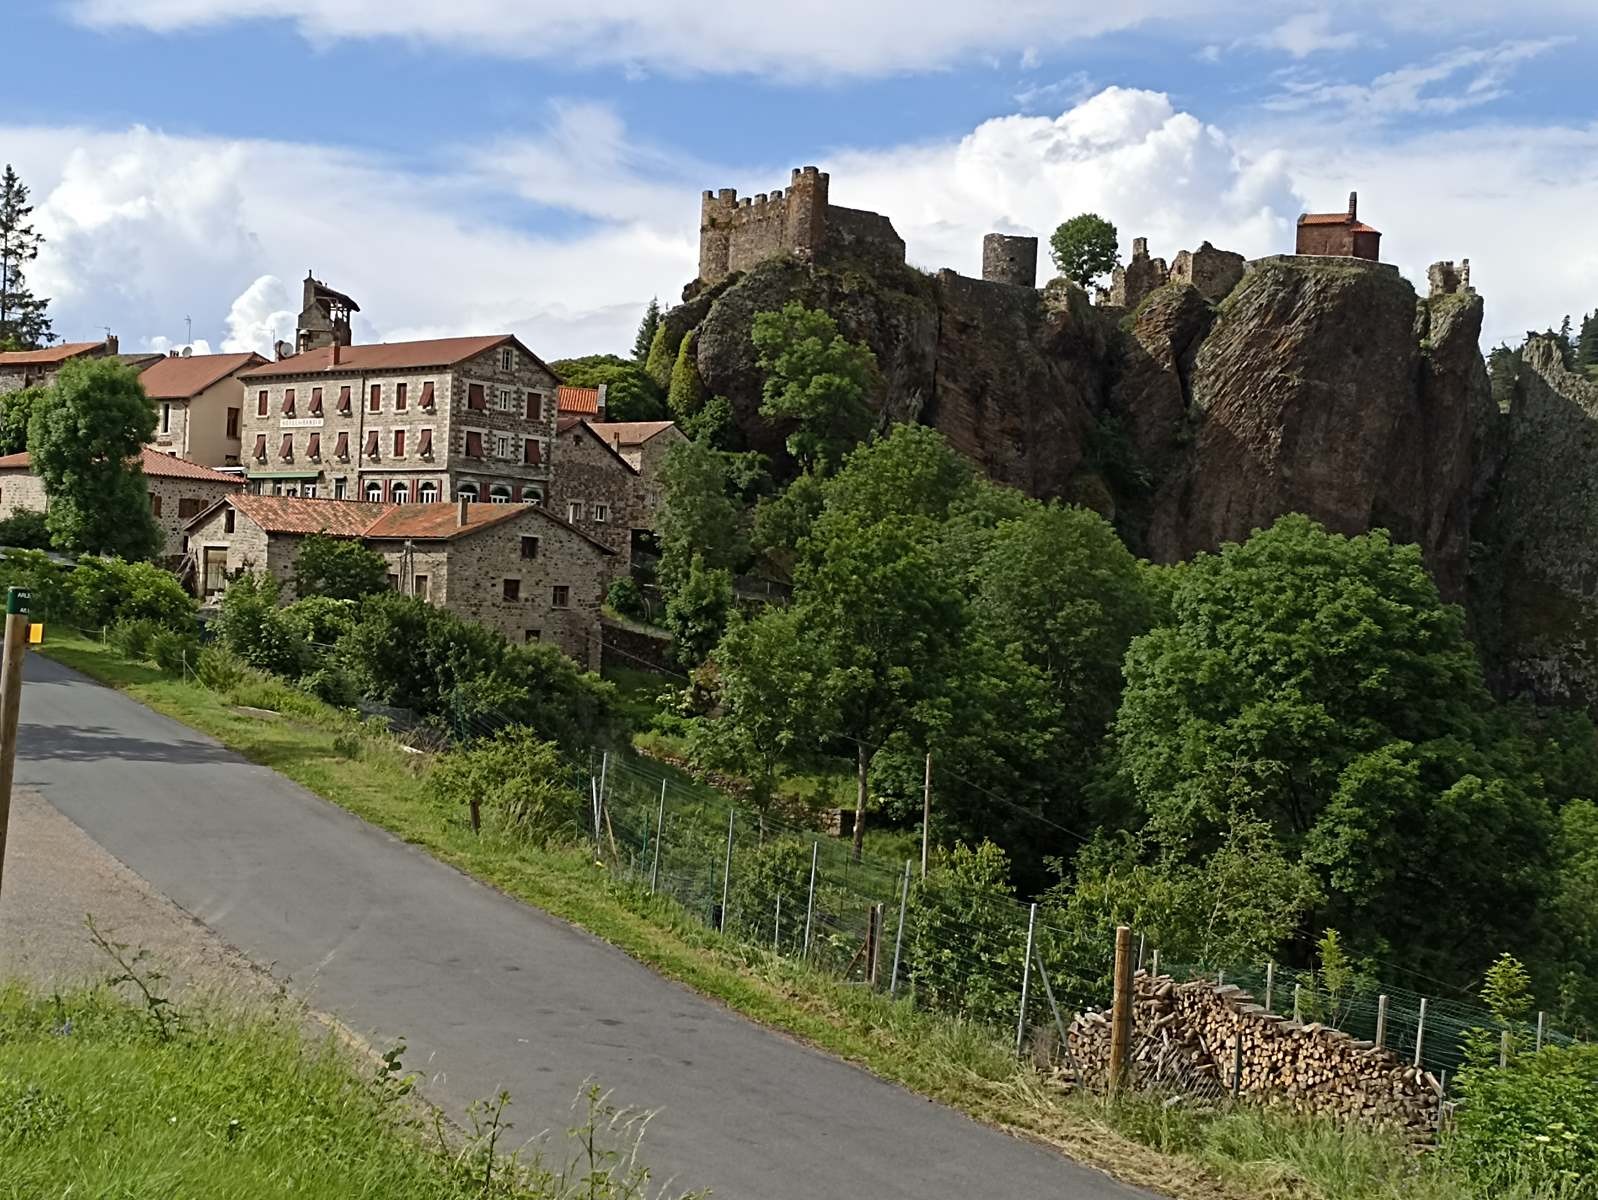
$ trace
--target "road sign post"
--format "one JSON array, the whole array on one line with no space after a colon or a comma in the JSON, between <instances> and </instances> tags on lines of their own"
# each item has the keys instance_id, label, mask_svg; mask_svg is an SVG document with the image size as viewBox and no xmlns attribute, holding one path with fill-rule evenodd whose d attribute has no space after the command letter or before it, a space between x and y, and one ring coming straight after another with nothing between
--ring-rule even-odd
<instances>
[{"instance_id":1,"label":"road sign post","mask_svg":"<svg viewBox=\"0 0 1598 1200\"><path fill-rule=\"evenodd\" d=\"M28 638L31 593L25 588L8 587L6 597L3 656L0 660L0 885L3 885L3 874L14 772L24 660Z\"/></svg>"}]
</instances>

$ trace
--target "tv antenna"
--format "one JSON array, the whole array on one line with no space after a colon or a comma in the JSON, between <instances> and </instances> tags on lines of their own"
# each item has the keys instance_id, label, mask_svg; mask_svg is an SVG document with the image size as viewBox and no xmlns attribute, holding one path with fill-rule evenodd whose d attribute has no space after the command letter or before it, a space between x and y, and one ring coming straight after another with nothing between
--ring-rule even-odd
<instances>
[{"instance_id":1,"label":"tv antenna","mask_svg":"<svg viewBox=\"0 0 1598 1200\"><path fill-rule=\"evenodd\" d=\"M186 326L186 343L191 346L193 342L192 333L192 317L186 315L184 319Z\"/></svg>"}]
</instances>

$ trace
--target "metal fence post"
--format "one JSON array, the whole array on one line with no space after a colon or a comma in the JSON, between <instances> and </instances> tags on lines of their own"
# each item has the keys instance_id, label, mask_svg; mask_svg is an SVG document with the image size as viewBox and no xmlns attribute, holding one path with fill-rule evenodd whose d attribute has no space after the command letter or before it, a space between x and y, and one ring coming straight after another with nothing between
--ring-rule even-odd
<instances>
[{"instance_id":1,"label":"metal fence post","mask_svg":"<svg viewBox=\"0 0 1598 1200\"><path fill-rule=\"evenodd\" d=\"M596 858L600 852L601 841L599 786L597 780L591 776L591 792L593 815L595 850Z\"/></svg>"},{"instance_id":2,"label":"metal fence post","mask_svg":"<svg viewBox=\"0 0 1598 1200\"><path fill-rule=\"evenodd\" d=\"M1423 997L1420 1000L1414 1054L1414 1066L1421 1067L1423 1060L1424 1034L1428 1003L1427 998Z\"/></svg>"},{"instance_id":3,"label":"metal fence post","mask_svg":"<svg viewBox=\"0 0 1598 1200\"><path fill-rule=\"evenodd\" d=\"M1142 970L1144 962L1146 941L1146 934L1140 934L1139 938L1135 970Z\"/></svg>"},{"instance_id":4,"label":"metal fence post","mask_svg":"<svg viewBox=\"0 0 1598 1200\"><path fill-rule=\"evenodd\" d=\"M605 795L608 775L608 750L604 750L602 754L601 770L598 782L598 790L601 806Z\"/></svg>"},{"instance_id":5,"label":"metal fence post","mask_svg":"<svg viewBox=\"0 0 1598 1200\"><path fill-rule=\"evenodd\" d=\"M1026 947L1026 957L1024 962L1016 1039L1016 1055L1020 1056L1024 1036L1029 989L1031 965L1033 954L1037 906L1035 902L1030 906Z\"/></svg>"},{"instance_id":6,"label":"metal fence post","mask_svg":"<svg viewBox=\"0 0 1598 1200\"><path fill-rule=\"evenodd\" d=\"M730 870L733 846L735 809L730 808L727 841L724 867L722 897L720 913L719 931L725 933L730 881Z\"/></svg>"},{"instance_id":7,"label":"metal fence post","mask_svg":"<svg viewBox=\"0 0 1598 1200\"><path fill-rule=\"evenodd\" d=\"M661 794L657 811L657 819L650 888L651 894L656 894L658 887L658 880L661 850L661 842L663 835L663 818L667 787L666 781L662 779Z\"/></svg>"},{"instance_id":8,"label":"metal fence post","mask_svg":"<svg viewBox=\"0 0 1598 1200\"><path fill-rule=\"evenodd\" d=\"M1152 954L1151 976L1158 977L1160 973L1160 951L1157 947Z\"/></svg>"},{"instance_id":9,"label":"metal fence post","mask_svg":"<svg viewBox=\"0 0 1598 1200\"><path fill-rule=\"evenodd\" d=\"M812 861L810 870L803 950L807 962L811 951L817 865L819 846L819 841L814 841L812 847Z\"/></svg>"},{"instance_id":10,"label":"metal fence post","mask_svg":"<svg viewBox=\"0 0 1598 1200\"><path fill-rule=\"evenodd\" d=\"M890 997L894 996L896 992L901 960L903 938L907 907L907 899L911 868L911 861L907 858L901 891L901 900L890 983Z\"/></svg>"},{"instance_id":11,"label":"metal fence post","mask_svg":"<svg viewBox=\"0 0 1598 1200\"><path fill-rule=\"evenodd\" d=\"M1510 1054L1511 1036L1511 1031L1507 1027L1501 1031L1500 1043L1499 1064L1500 1069L1507 1068Z\"/></svg>"},{"instance_id":12,"label":"metal fence post","mask_svg":"<svg viewBox=\"0 0 1598 1200\"><path fill-rule=\"evenodd\" d=\"M1378 998L1376 1025L1374 1041L1377 1048L1384 1048L1387 1028L1389 1004L1389 995L1381 994Z\"/></svg>"},{"instance_id":13,"label":"metal fence post","mask_svg":"<svg viewBox=\"0 0 1598 1200\"><path fill-rule=\"evenodd\" d=\"M1545 1031L1545 1012L1540 1010L1537 1015L1535 1050L1539 1051L1542 1049Z\"/></svg>"}]
</instances>

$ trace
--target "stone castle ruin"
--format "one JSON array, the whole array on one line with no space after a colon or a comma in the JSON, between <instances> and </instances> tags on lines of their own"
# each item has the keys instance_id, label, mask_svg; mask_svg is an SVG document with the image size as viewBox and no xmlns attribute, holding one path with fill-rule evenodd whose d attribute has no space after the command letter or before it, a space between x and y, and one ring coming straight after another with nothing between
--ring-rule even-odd
<instances>
[{"instance_id":1,"label":"stone castle ruin","mask_svg":"<svg viewBox=\"0 0 1598 1200\"><path fill-rule=\"evenodd\" d=\"M1097 299L1100 305L1130 310L1136 308L1149 294L1169 283L1192 284L1209 303L1218 303L1242 280L1247 262L1241 254L1217 249L1206 240L1197 250L1179 252L1169 267L1163 258L1154 258L1149 255L1147 237L1134 238L1132 256L1125 265L1117 265L1112 272L1110 287L1099 289Z\"/></svg>"}]
</instances>

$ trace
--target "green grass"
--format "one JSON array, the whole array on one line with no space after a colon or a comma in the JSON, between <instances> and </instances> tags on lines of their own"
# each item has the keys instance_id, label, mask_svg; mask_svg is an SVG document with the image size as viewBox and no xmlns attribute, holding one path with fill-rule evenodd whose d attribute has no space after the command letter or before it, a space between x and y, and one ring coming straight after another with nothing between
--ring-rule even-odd
<instances>
[{"instance_id":1,"label":"green grass","mask_svg":"<svg viewBox=\"0 0 1598 1200\"><path fill-rule=\"evenodd\" d=\"M593 1094L582 1099L573 1125L596 1128L603 1144L595 1161L579 1143L523 1146L509 1122L514 1108L477 1109L478 1127L464 1135L425 1120L399 1072L381 1071L330 1037L307 1042L294 1012L230 1008L208 1002L157 1023L145 1008L131 1006L103 989L40 998L13 986L0 989L0 1197L18 1200L49 1196L250 1198L288 1195L316 1200L416 1196L436 1200L499 1197L509 1200L641 1196L643 1182L629 1163L636 1145L628 1134L604 1147L611 1110ZM595 1165L603 1178L591 1192L584 1176ZM491 1168L488 1151L491 1139L503 1155Z\"/></svg>"},{"instance_id":2,"label":"green grass","mask_svg":"<svg viewBox=\"0 0 1598 1200\"><path fill-rule=\"evenodd\" d=\"M426 798L422 784L426 760L279 682L253 683L224 696L131 662L95 642L52 634L43 652L197 729L503 891L585 928L662 973L763 1022L990 1123L1043 1140L1125 1179L1178 1197L1323 1197L1327 1200L1431 1200L1472 1194L1429 1159L1418 1162L1389 1138L1243 1110L1215 1119L1130 1101L1109 1107L1093 1097L1066 1095L1014 1058L1007 1035L848 984L761 949L723 939L674 902L617 881L583 849L538 846L488 829L473 836L462 812L441 810ZM277 721L235 711L238 702L283 711Z\"/></svg>"}]
</instances>

